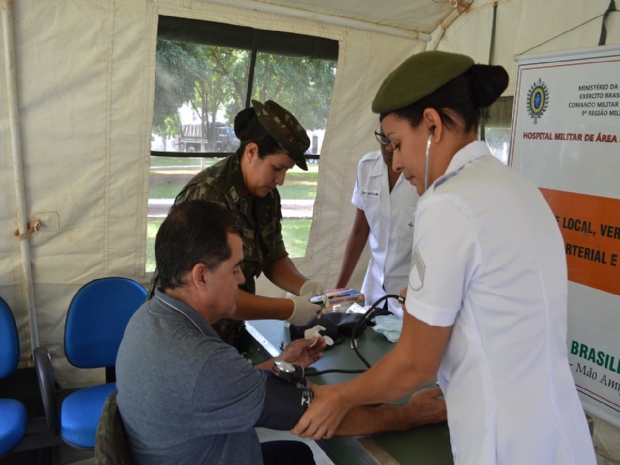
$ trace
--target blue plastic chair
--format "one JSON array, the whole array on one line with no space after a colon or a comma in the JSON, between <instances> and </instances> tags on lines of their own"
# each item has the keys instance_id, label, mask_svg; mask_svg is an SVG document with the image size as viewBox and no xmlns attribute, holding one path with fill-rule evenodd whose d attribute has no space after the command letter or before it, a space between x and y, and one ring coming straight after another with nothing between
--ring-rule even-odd
<instances>
[{"instance_id":1,"label":"blue plastic chair","mask_svg":"<svg viewBox=\"0 0 620 465\"><path fill-rule=\"evenodd\" d=\"M49 356L45 348L37 348L34 353L48 424L55 429L59 429L62 439L71 446L81 449L93 449L95 444L96 430L104 403L109 394L116 390L115 371L116 356L128 322L137 309L146 301L146 291L139 284L130 279L113 277L92 281L81 288L74 297L67 312L64 343L67 360L73 365L79 368L106 368L106 383L77 390L66 397L61 403L59 416L57 412L57 395Z\"/></svg>"},{"instance_id":2,"label":"blue plastic chair","mask_svg":"<svg viewBox=\"0 0 620 465\"><path fill-rule=\"evenodd\" d=\"M17 400L0 398L0 456L7 454L17 446L21 441L25 433L28 419L25 406ZM16 325L14 317L7 303L0 296L0 379L8 376L16 370L19 362L20 354L19 343Z\"/></svg>"}]
</instances>

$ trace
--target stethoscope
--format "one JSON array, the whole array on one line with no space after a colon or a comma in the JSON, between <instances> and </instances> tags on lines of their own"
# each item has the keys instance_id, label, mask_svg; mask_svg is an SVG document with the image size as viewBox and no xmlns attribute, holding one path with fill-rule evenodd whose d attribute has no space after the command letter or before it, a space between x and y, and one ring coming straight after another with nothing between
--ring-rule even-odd
<instances>
[{"instance_id":1,"label":"stethoscope","mask_svg":"<svg viewBox=\"0 0 620 465\"><path fill-rule=\"evenodd\" d=\"M429 160L430 150L432 138L434 134L435 128L435 126L431 126L429 136L427 141L427 145L425 159L425 169L424 188L424 192L426 192L428 187L428 174Z\"/></svg>"}]
</instances>

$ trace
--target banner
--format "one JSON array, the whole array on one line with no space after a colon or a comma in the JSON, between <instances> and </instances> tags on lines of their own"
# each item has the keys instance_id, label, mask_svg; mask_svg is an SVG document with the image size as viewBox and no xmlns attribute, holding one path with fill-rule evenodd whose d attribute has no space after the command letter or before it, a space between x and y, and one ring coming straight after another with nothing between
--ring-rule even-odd
<instances>
[{"instance_id":1,"label":"banner","mask_svg":"<svg viewBox=\"0 0 620 465\"><path fill-rule=\"evenodd\" d=\"M554 213L564 239L568 270L568 338L569 360L579 395L587 412L620 427L620 70L620 47L602 47L520 57L513 109L510 164L528 177L539 187Z\"/></svg>"}]
</instances>

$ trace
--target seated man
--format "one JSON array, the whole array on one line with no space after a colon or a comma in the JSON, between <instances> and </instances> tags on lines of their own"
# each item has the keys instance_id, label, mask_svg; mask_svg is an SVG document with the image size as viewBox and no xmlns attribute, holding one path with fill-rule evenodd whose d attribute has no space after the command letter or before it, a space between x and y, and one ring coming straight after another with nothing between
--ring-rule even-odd
<instances>
[{"instance_id":1,"label":"seated man","mask_svg":"<svg viewBox=\"0 0 620 465\"><path fill-rule=\"evenodd\" d=\"M254 426L287 430L293 427L312 399L312 391L303 384L284 381L272 374L273 359L254 367L231 346L223 343L212 328L213 323L234 313L238 287L245 280L240 268L243 256L241 235L243 231L232 215L215 203L197 200L183 203L173 208L156 236L155 252L161 283L153 299L146 302L130 320L119 350L116 367L118 392L117 402L124 421L134 459L138 465L180 464L313 464L312 454L305 444L297 441L282 441L260 445ZM424 423L444 421L445 407L438 388L419 392L406 406L361 407L352 411L341 425L340 434L369 434L383 430L402 430ZM299 340L290 344L278 358L305 367L321 357L325 342Z\"/></svg>"}]
</instances>

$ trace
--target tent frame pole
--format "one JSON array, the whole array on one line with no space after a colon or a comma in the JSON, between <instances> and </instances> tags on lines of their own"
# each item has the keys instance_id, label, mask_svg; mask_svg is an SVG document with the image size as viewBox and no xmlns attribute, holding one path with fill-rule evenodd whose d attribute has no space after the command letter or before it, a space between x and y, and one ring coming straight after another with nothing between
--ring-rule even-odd
<instances>
[{"instance_id":1,"label":"tent frame pole","mask_svg":"<svg viewBox=\"0 0 620 465\"><path fill-rule=\"evenodd\" d=\"M39 339L32 276L30 247L28 229L22 161L21 138L19 126L19 117L17 101L16 68L13 21L13 0L0 0L3 30L4 54L4 59L7 87L11 145L13 158L14 176L16 195L16 209L22 264L23 283L25 288L26 299L30 328L30 339L32 351L39 346Z\"/></svg>"}]
</instances>

